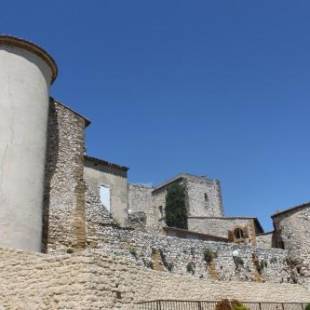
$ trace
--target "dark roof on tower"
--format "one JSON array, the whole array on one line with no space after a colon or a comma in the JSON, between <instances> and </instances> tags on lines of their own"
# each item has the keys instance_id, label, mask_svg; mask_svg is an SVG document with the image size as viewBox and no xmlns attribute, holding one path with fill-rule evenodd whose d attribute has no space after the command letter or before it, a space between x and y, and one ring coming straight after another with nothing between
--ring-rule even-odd
<instances>
[{"instance_id":1,"label":"dark roof on tower","mask_svg":"<svg viewBox=\"0 0 310 310\"><path fill-rule=\"evenodd\" d=\"M128 167L119 165L102 159L100 159L86 155L84 157L86 161L92 162L96 164L108 167L115 168L121 170L125 172L126 172L130 169Z\"/></svg>"}]
</instances>

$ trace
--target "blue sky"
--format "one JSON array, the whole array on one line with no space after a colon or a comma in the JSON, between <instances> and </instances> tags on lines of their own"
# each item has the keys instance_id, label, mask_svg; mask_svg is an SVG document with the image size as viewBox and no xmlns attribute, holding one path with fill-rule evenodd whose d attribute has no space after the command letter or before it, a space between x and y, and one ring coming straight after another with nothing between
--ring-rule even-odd
<instances>
[{"instance_id":1,"label":"blue sky","mask_svg":"<svg viewBox=\"0 0 310 310\"><path fill-rule=\"evenodd\" d=\"M156 184L181 171L221 179L226 215L258 216L267 230L271 228L270 213L310 200L309 171L310 145L309 141L310 89L310 1L264 0L257 1L221 0L216 1L196 0L159 0L37 1L20 1L12 0L1 3L0 29L2 33L17 35L36 42L48 50L58 62L60 74L51 91L53 96L91 119L93 124L87 131L88 154L129 166L129 181Z\"/></svg>"}]
</instances>

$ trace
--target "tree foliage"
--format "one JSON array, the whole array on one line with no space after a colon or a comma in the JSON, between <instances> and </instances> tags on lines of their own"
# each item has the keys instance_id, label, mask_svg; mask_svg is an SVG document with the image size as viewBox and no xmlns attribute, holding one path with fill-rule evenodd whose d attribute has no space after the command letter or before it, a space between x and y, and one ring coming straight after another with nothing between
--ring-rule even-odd
<instances>
[{"instance_id":1,"label":"tree foliage","mask_svg":"<svg viewBox=\"0 0 310 310\"><path fill-rule=\"evenodd\" d=\"M174 227L184 229L188 229L187 222L187 212L185 194L185 190L184 186L178 183L174 183L169 186L166 196L166 206L165 210L166 218L166 224L170 227Z\"/></svg>"}]
</instances>

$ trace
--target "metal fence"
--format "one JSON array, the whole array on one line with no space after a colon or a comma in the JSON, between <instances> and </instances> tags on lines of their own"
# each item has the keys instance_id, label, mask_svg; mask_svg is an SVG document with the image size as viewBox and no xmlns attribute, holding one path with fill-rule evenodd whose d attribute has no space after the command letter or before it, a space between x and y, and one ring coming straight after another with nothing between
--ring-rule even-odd
<instances>
[{"instance_id":1,"label":"metal fence","mask_svg":"<svg viewBox=\"0 0 310 310\"><path fill-rule=\"evenodd\" d=\"M207 301L191 301L169 300L154 300L156 301L141 302L137 303L135 310L216 310L217 302ZM242 304L246 306L249 310L305 310L307 303L269 303L261 302L263 303L253 302L243 302Z\"/></svg>"}]
</instances>

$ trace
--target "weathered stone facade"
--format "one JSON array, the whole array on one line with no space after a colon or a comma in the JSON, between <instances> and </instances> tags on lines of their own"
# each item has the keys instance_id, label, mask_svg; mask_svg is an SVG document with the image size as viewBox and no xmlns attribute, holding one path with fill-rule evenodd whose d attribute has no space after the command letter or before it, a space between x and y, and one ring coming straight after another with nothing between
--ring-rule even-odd
<instances>
[{"instance_id":1,"label":"weathered stone facade","mask_svg":"<svg viewBox=\"0 0 310 310\"><path fill-rule=\"evenodd\" d=\"M220 185L219 181L183 173L155 188L128 184L127 175L128 168L85 155L84 130L90 124L87 119L50 97L49 107L44 202L41 210L44 157L46 141L46 114L48 102L48 90L43 83L35 83L36 92L30 110L20 109L22 97L2 98L2 113L16 100L16 109L10 115L27 115L31 125L15 123L15 129L26 132L33 150L28 155L28 168L24 172L18 188L23 188L22 196L14 202L14 195L9 195L13 208L18 200L35 203L37 208L15 214L20 217L16 222L23 226L6 245L39 251L41 239L44 254L19 251L0 248L0 309L135 309L137 302L141 300L163 299L216 300L224 298L235 298L243 301L310 302L310 203L278 213L273 216L274 232L265 235L257 219L240 217L230 218L224 216ZM54 61L44 50L29 42L16 38L1 36L0 43L9 46L10 55L14 71L16 67L15 49L10 45L23 49L23 74L27 71L23 87L17 86L23 92L30 81L43 81L39 71L30 65L33 56L41 58L35 60L36 68L42 68L43 60L51 71L47 80L56 79L57 67ZM167 190L174 181L184 184L189 227L191 231L165 227L165 207ZM14 144L14 157L7 157L6 146L2 144L2 152L7 159L0 172L2 179L17 178L11 167L16 170L23 162L19 151L26 147L25 141ZM12 214L3 213L2 223L4 228L15 228ZM29 172L39 168L36 181L31 184ZM5 78L1 86L15 85ZM5 229L2 238L10 237L9 230ZM4 128L10 128L4 113ZM40 135L34 135L33 129L41 129ZM36 187L35 195L26 195L32 194L31 187ZM32 214L36 221L29 221ZM7 182L10 188L15 183ZM34 54L29 58L28 52Z\"/></svg>"},{"instance_id":2,"label":"weathered stone facade","mask_svg":"<svg viewBox=\"0 0 310 310\"><path fill-rule=\"evenodd\" d=\"M257 220L253 218L231 217L188 217L188 226L189 230L201 233L227 238L233 242L251 243L249 244L256 245L256 235L263 232L262 228L257 224ZM236 229L242 229L244 236L238 240L239 239L229 235L233 235Z\"/></svg>"},{"instance_id":3,"label":"weathered stone facade","mask_svg":"<svg viewBox=\"0 0 310 310\"><path fill-rule=\"evenodd\" d=\"M108 223L103 215L103 223L98 222L90 224L97 230L93 235L97 238L93 243L97 251L111 255L124 257L142 267L149 268L154 268L153 255L154 251L159 251L161 255L163 270L182 275L191 274L195 277L210 280L214 279L224 281L250 281L286 283L295 282L291 277L291 269L286 260L287 254L287 250L277 249L263 249L247 245L240 245L232 243L228 243L171 237L164 236L157 233L144 232L131 229L117 228L112 222ZM214 255L213 258L206 257L206 255ZM193 270L187 270L191 264Z\"/></svg>"},{"instance_id":4,"label":"weathered stone facade","mask_svg":"<svg viewBox=\"0 0 310 310\"><path fill-rule=\"evenodd\" d=\"M146 217L146 221L145 226L148 228L153 228L158 226L158 220L160 216L158 214L154 214L154 210L152 206L152 194L153 188L144 185L134 184L128 184L128 209L129 215L134 214L138 212L143 212Z\"/></svg>"},{"instance_id":5,"label":"weathered stone facade","mask_svg":"<svg viewBox=\"0 0 310 310\"><path fill-rule=\"evenodd\" d=\"M188 216L204 217L208 216L216 217L214 216L220 217L224 216L221 192L220 184L218 180L212 180L206 177L199 177L183 173L164 183L156 187L148 187L141 185L130 184L128 193L129 197L129 210L132 212L144 212L147 218L146 223L147 228L152 229L160 229L165 226L165 216L166 196L169 186L174 183L179 183L183 185L185 189Z\"/></svg>"},{"instance_id":6,"label":"weathered stone facade","mask_svg":"<svg viewBox=\"0 0 310 310\"><path fill-rule=\"evenodd\" d=\"M256 237L256 241L257 247L269 249L272 248L273 240L273 236L274 232L266 232L268 233L258 234Z\"/></svg>"},{"instance_id":7,"label":"weathered stone facade","mask_svg":"<svg viewBox=\"0 0 310 310\"><path fill-rule=\"evenodd\" d=\"M88 122L82 117L61 104L51 100L49 123L49 136L45 204L44 231L43 245L48 252L71 253L84 249L91 249L114 256L122 256L141 267L149 269L154 267L164 271L182 275L190 274L195 277L211 280L289 283L308 283L308 268L305 264L293 265L289 254L296 244L301 245L300 239L308 223L299 224L300 231L294 235L295 226L307 218L307 208L294 217L286 215L275 217L275 232L287 233L288 238L282 240L285 249L271 249L272 234L264 234L256 218L224 218L219 182L184 174L156 188L129 184L127 180L127 168L89 157L84 156L84 130ZM168 236L162 229L165 225L164 216L165 199L168 187L171 182L180 182L185 186L189 216L188 218L189 234L188 239ZM99 190L101 185L108 186L111 191L111 214L102 203ZM228 232L233 232L235 228L242 229L246 236L245 241L248 245L237 244L238 240L231 240ZM226 242L197 240L199 233L206 234L199 239L222 238ZM300 241L296 242L291 238L292 234ZM125 228L129 224L136 229ZM134 222L142 222L141 227ZM206 257L207 253L212 259Z\"/></svg>"},{"instance_id":8,"label":"weathered stone facade","mask_svg":"<svg viewBox=\"0 0 310 310\"><path fill-rule=\"evenodd\" d=\"M196 300L220 300L224 297L238 300L256 302L266 301L275 302L309 302L309 291L301 286L292 284L280 284L274 283L206 281L202 279L196 279L188 275L186 276L174 275L167 272L160 272L141 268L124 259L105 255L92 251L87 251L71 255L60 255L38 254L12 250L0 249L0 283L1 287L0 294L0 305L2 309L35 310L48 310L52 309L63 310L87 310L92 309L96 310L117 309L129 310L137 309L136 302L161 299Z\"/></svg>"},{"instance_id":9,"label":"weathered stone facade","mask_svg":"<svg viewBox=\"0 0 310 310\"><path fill-rule=\"evenodd\" d=\"M310 203L304 204L273 215L273 222L275 230L273 244L278 247L282 247L288 250L288 261L291 266L295 268L296 272L296 282L299 276L303 276L310 285L310 212Z\"/></svg>"},{"instance_id":10,"label":"weathered stone facade","mask_svg":"<svg viewBox=\"0 0 310 310\"><path fill-rule=\"evenodd\" d=\"M188 174L181 174L165 183L154 188L152 193L153 199L152 205L155 210L162 206L165 210L165 197L168 189L171 184L176 182L180 183L184 185L187 201L188 217L220 217L224 216L220 184L218 180L212 180L206 177L201 177L195 176Z\"/></svg>"},{"instance_id":11,"label":"weathered stone facade","mask_svg":"<svg viewBox=\"0 0 310 310\"><path fill-rule=\"evenodd\" d=\"M96 159L92 157L85 156L84 167L84 178L88 188L90 188L99 198L100 187L102 186L106 187L109 191L109 195L110 205L108 208L110 213L114 220L123 226L126 224L128 215L128 189L127 172L128 168L119 166L105 161Z\"/></svg>"},{"instance_id":12,"label":"weathered stone facade","mask_svg":"<svg viewBox=\"0 0 310 310\"><path fill-rule=\"evenodd\" d=\"M84 131L88 121L68 108L57 102L51 99L50 104L48 128L48 137L45 192L44 201L44 221L42 244L43 250L49 252L62 249L73 248L84 248L86 240L85 227L85 186L83 177L84 159Z\"/></svg>"}]
</instances>

